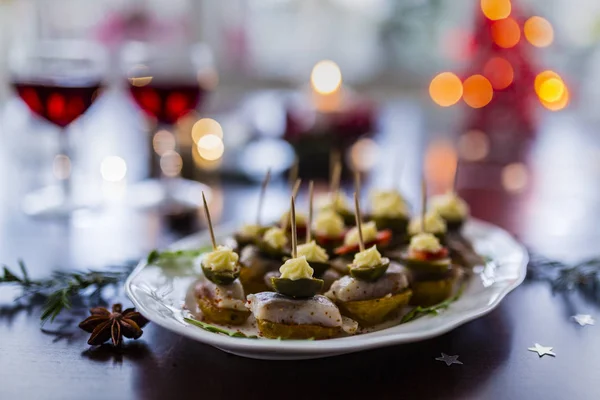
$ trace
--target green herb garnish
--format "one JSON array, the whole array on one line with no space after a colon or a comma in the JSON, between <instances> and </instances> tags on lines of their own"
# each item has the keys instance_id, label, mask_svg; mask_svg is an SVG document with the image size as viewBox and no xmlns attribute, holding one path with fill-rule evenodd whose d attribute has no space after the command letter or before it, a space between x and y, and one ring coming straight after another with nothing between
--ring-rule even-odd
<instances>
[{"instance_id":1,"label":"green herb garnish","mask_svg":"<svg viewBox=\"0 0 600 400\"><path fill-rule=\"evenodd\" d=\"M49 278L37 280L31 279L24 263L19 261L20 276L4 265L0 279L0 284L12 284L20 287L21 293L15 301L26 298L30 305L43 304L41 319L43 324L48 320L53 321L63 310L71 308L74 302L86 307L102 304L102 291L109 286L120 287L137 264L134 261L121 266L115 266L105 271L92 270L84 271L54 271Z\"/></svg>"},{"instance_id":2,"label":"green herb garnish","mask_svg":"<svg viewBox=\"0 0 600 400\"><path fill-rule=\"evenodd\" d=\"M206 246L198 249L184 250L171 250L159 251L155 249L148 255L147 259L147 263L150 264L164 265L179 261L187 261L192 260L197 257L211 250L211 246Z\"/></svg>"},{"instance_id":3,"label":"green herb garnish","mask_svg":"<svg viewBox=\"0 0 600 400\"><path fill-rule=\"evenodd\" d=\"M247 335L240 331L230 331L217 326L206 323L195 319L189 318L184 317L184 320L189 323L210 332L219 334L223 334L231 337L253 339L258 339L258 336L252 335Z\"/></svg>"},{"instance_id":4,"label":"green herb garnish","mask_svg":"<svg viewBox=\"0 0 600 400\"><path fill-rule=\"evenodd\" d=\"M426 315L432 314L437 315L442 311L446 309L454 302L458 300L461 296L463 292L466 285L466 281L463 281L460 286L456 294L449 298L444 301L432 306L424 307L418 306L414 308L408 313L404 315L400 323L404 323L412 321Z\"/></svg>"}]
</instances>

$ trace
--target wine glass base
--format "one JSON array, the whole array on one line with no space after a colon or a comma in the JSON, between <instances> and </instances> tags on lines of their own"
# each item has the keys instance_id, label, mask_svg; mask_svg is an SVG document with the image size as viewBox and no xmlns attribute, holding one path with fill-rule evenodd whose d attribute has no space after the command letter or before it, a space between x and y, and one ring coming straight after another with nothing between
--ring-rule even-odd
<instances>
[{"instance_id":1,"label":"wine glass base","mask_svg":"<svg viewBox=\"0 0 600 400\"><path fill-rule=\"evenodd\" d=\"M180 178L172 178L170 179L148 179L131 185L127 190L126 203L133 208L157 210L166 213L197 209L202 207L202 191L209 200L211 192L208 186L199 182Z\"/></svg>"},{"instance_id":2,"label":"wine glass base","mask_svg":"<svg viewBox=\"0 0 600 400\"><path fill-rule=\"evenodd\" d=\"M75 199L71 197L65 196L65 192L63 187L59 185L53 185L27 194L23 200L22 209L25 214L34 217L63 219L61 218L69 218L75 211L91 208L98 205L89 200L85 201L81 199Z\"/></svg>"}]
</instances>

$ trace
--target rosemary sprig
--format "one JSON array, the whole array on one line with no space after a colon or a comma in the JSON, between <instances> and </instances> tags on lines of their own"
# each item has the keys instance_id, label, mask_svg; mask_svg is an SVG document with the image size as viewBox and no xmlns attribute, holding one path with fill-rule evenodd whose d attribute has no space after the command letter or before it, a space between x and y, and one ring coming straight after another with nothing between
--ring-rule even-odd
<instances>
[{"instance_id":1,"label":"rosemary sprig","mask_svg":"<svg viewBox=\"0 0 600 400\"><path fill-rule=\"evenodd\" d=\"M452 303L456 301L461 297L466 286L466 281L463 281L455 295L437 304L428 307L424 307L418 306L414 308L402 318L400 323L404 323L412 321L426 315L432 314L437 315L442 311L448 308Z\"/></svg>"},{"instance_id":2,"label":"rosemary sprig","mask_svg":"<svg viewBox=\"0 0 600 400\"><path fill-rule=\"evenodd\" d=\"M253 339L258 339L258 336L252 335L247 335L240 331L230 331L217 326L206 323L195 319L184 317L185 321L193 325L201 328L212 333L223 334L231 337Z\"/></svg>"},{"instance_id":3,"label":"rosemary sprig","mask_svg":"<svg viewBox=\"0 0 600 400\"><path fill-rule=\"evenodd\" d=\"M51 274L50 278L35 280L30 279L26 266L23 262L19 261L20 276L4 265L0 279L0 284L9 284L19 286L22 292L15 300L27 299L32 303L43 303L41 318L42 322L52 321L63 311L72 307L74 303L80 303L85 306L94 305L102 301L101 294L106 287L121 285L136 265L132 262L121 266L114 266L105 271L93 270L83 271L56 271Z\"/></svg>"},{"instance_id":4,"label":"rosemary sprig","mask_svg":"<svg viewBox=\"0 0 600 400\"><path fill-rule=\"evenodd\" d=\"M147 256L147 263L150 264L166 267L170 267L176 265L180 265L183 263L193 262L195 258L212 249L209 245L201 248L188 250L168 250L162 251L154 250Z\"/></svg>"}]
</instances>

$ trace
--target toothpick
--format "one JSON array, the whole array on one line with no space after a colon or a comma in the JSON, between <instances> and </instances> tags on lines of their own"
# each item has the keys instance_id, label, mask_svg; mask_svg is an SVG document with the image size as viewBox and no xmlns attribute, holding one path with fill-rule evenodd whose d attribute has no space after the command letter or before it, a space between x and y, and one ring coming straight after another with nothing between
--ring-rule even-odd
<instances>
[{"instance_id":1,"label":"toothpick","mask_svg":"<svg viewBox=\"0 0 600 400\"><path fill-rule=\"evenodd\" d=\"M455 194L457 192L458 182L459 163L458 157L457 159L454 173L452 186L452 190Z\"/></svg>"},{"instance_id":2,"label":"toothpick","mask_svg":"<svg viewBox=\"0 0 600 400\"><path fill-rule=\"evenodd\" d=\"M301 184L302 179L296 179L296 180L292 189L292 197L294 197L295 198L297 194Z\"/></svg>"},{"instance_id":3,"label":"toothpick","mask_svg":"<svg viewBox=\"0 0 600 400\"><path fill-rule=\"evenodd\" d=\"M309 205L308 216L306 234L306 243L309 243L311 240L311 231L313 215L313 201L314 181L310 180L312 181L309 181L309 189L308 187L309 195Z\"/></svg>"},{"instance_id":4,"label":"toothpick","mask_svg":"<svg viewBox=\"0 0 600 400\"><path fill-rule=\"evenodd\" d=\"M209 229L213 250L217 250L217 246L215 237L213 227L209 210L205 196L204 192L202 192L202 197L204 206L204 210L207 221L207 222Z\"/></svg>"},{"instance_id":5,"label":"toothpick","mask_svg":"<svg viewBox=\"0 0 600 400\"><path fill-rule=\"evenodd\" d=\"M293 164L291 168L290 169L288 176L288 184L291 188L294 185L298 178L299 168L299 160L297 156L295 156Z\"/></svg>"},{"instance_id":6,"label":"toothpick","mask_svg":"<svg viewBox=\"0 0 600 400\"><path fill-rule=\"evenodd\" d=\"M290 216L291 231L292 245L292 258L296 258L297 256L297 237L295 211L295 205L294 198L292 195L291 199Z\"/></svg>"},{"instance_id":7,"label":"toothpick","mask_svg":"<svg viewBox=\"0 0 600 400\"><path fill-rule=\"evenodd\" d=\"M341 161L338 160L334 166L333 169L331 181L331 196L332 194L334 200L338 200L337 199L339 195L340 185L341 174L342 168Z\"/></svg>"},{"instance_id":8,"label":"toothpick","mask_svg":"<svg viewBox=\"0 0 600 400\"><path fill-rule=\"evenodd\" d=\"M333 180L333 174L336 163L337 164L340 162L341 158L340 150L338 149L331 149L329 159L329 179L331 183Z\"/></svg>"},{"instance_id":9,"label":"toothpick","mask_svg":"<svg viewBox=\"0 0 600 400\"><path fill-rule=\"evenodd\" d=\"M360 196L361 181L360 172L355 172L354 179L355 190Z\"/></svg>"},{"instance_id":10,"label":"toothpick","mask_svg":"<svg viewBox=\"0 0 600 400\"><path fill-rule=\"evenodd\" d=\"M354 192L355 213L355 217L356 223L359 239L359 248L361 252L365 250L362 232L362 221L361 223L362 218L360 210L359 197L358 193Z\"/></svg>"},{"instance_id":11,"label":"toothpick","mask_svg":"<svg viewBox=\"0 0 600 400\"><path fill-rule=\"evenodd\" d=\"M256 220L256 224L260 226L261 224L261 216L263 204L267 186L268 186L270 179L271 173L271 169L269 168L261 185L261 188L259 198L257 213Z\"/></svg>"},{"instance_id":12,"label":"toothpick","mask_svg":"<svg viewBox=\"0 0 600 400\"><path fill-rule=\"evenodd\" d=\"M427 209L427 188L426 181L424 176L422 176L421 189L422 202L421 213L421 233L425 233L425 220Z\"/></svg>"}]
</instances>

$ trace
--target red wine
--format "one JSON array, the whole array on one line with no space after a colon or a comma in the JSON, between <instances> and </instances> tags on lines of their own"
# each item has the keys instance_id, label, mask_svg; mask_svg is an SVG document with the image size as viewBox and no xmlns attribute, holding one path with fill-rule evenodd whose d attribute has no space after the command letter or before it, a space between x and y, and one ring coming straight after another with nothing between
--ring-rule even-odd
<instances>
[{"instance_id":1,"label":"red wine","mask_svg":"<svg viewBox=\"0 0 600 400\"><path fill-rule=\"evenodd\" d=\"M170 124L177 122L177 120L196 108L205 95L205 93L197 83L187 83L152 82L143 86L130 85L130 91L135 101L142 110L147 114L157 119L159 123Z\"/></svg>"},{"instance_id":2,"label":"red wine","mask_svg":"<svg viewBox=\"0 0 600 400\"><path fill-rule=\"evenodd\" d=\"M92 104L98 95L100 87L100 82L94 82L84 85L63 86L54 84L49 84L33 82L14 82L13 85L21 99L27 104L31 111L54 124L64 128L84 113Z\"/></svg>"}]
</instances>

